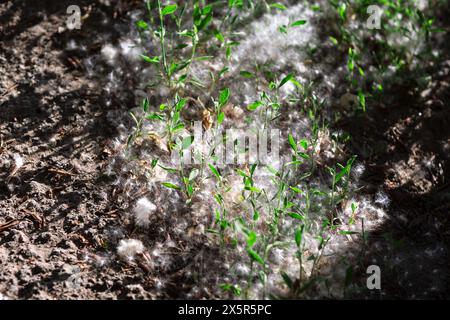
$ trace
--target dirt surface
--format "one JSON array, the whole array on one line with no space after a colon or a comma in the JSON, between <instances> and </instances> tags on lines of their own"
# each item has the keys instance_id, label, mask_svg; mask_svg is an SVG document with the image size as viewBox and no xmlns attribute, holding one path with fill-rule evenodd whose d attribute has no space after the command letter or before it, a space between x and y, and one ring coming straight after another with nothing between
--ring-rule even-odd
<instances>
[{"instance_id":1,"label":"dirt surface","mask_svg":"<svg viewBox=\"0 0 450 320\"><path fill-rule=\"evenodd\" d=\"M79 61L80 54L88 55L99 51L98 38L115 38L114 23L121 20L121 11L87 0L83 12L89 11L87 3L92 3L90 15L83 25L83 31L65 30L66 8L70 3L66 1L8 1L0 5L0 228L0 293L9 298L49 299L54 298L104 298L133 297L136 293L141 297L150 297L143 290L143 273L121 268L120 264L110 262L104 253L111 249L107 247L108 231L118 224L118 211L111 200L112 185L102 174L110 140L115 134L115 128L107 120L101 84L86 77L86 73ZM69 55L65 49L69 39L84 38L91 44L84 53ZM22 157L23 166L16 168L15 157ZM108 110L125 106L113 102ZM107 21L99 28L95 22L100 19Z\"/></svg>"},{"instance_id":2,"label":"dirt surface","mask_svg":"<svg viewBox=\"0 0 450 320\"><path fill-rule=\"evenodd\" d=\"M383 293L387 298L432 299L447 299L450 288L450 275L448 271L450 264L450 221L449 217L450 205L450 114L448 102L450 98L450 62L447 50L446 58L437 65L427 60L412 73L407 75L400 75L405 81L398 85L394 84L384 93L391 99L375 105L367 114L347 119L336 125L352 135L352 140L347 151L357 156L365 164L366 170L362 178L364 187L362 192L376 196L376 192L384 192L390 200L385 203L387 217L386 222L368 235L367 249L365 260L367 264L378 264L383 272ZM429 76L429 85L421 86L419 78Z\"/></svg>"},{"instance_id":3,"label":"dirt surface","mask_svg":"<svg viewBox=\"0 0 450 320\"><path fill-rule=\"evenodd\" d=\"M106 103L102 81L88 75L81 60L101 50L101 40L114 40L121 32L117 27L125 13L140 5L141 1L118 2L116 6L107 6L95 1L82 1L83 12L89 12L81 32L65 30L66 9L71 1L8 1L0 6L0 297L27 299L81 299L156 298L158 283L141 268L132 268L112 258L119 238L132 235L133 231L121 228L122 207L117 204L113 183L105 174L112 139L117 135L117 129L108 117L108 110L124 112L134 106L132 97L125 95ZM387 222L369 235L366 261L378 264L384 269L383 282L386 298L447 298L450 290L449 255L450 227L450 116L449 107L450 59L438 65L424 64L423 69L432 76L431 89L410 90L418 87L417 83L386 88L392 97L390 104L381 103L366 114L343 120L336 126L349 132L353 138L347 151L365 164L365 193L374 194L381 189L390 196ZM81 39L88 45L81 51L65 50L72 39ZM182 293L176 285L164 297L178 298Z\"/></svg>"}]
</instances>

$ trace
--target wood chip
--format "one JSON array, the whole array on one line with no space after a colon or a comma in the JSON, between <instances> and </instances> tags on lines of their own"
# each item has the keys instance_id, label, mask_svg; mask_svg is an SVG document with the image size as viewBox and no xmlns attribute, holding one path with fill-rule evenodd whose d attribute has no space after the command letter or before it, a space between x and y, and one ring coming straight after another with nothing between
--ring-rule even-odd
<instances>
[{"instance_id":1,"label":"wood chip","mask_svg":"<svg viewBox=\"0 0 450 320\"><path fill-rule=\"evenodd\" d=\"M213 123L213 119L211 115L211 112L207 109L203 109L202 114L202 124L205 130L207 130L211 128Z\"/></svg>"}]
</instances>

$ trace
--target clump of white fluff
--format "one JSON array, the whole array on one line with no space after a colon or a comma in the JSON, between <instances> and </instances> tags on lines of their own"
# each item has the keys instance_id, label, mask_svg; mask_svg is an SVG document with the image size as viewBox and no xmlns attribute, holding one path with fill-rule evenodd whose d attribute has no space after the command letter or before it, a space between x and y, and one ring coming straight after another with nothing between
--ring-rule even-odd
<instances>
[{"instance_id":1,"label":"clump of white fluff","mask_svg":"<svg viewBox=\"0 0 450 320\"><path fill-rule=\"evenodd\" d=\"M150 201L147 198L143 197L137 201L133 211L135 219L135 224L140 227L148 227L150 220L150 214L154 212L156 210L156 206Z\"/></svg>"},{"instance_id":2,"label":"clump of white fluff","mask_svg":"<svg viewBox=\"0 0 450 320\"><path fill-rule=\"evenodd\" d=\"M378 191L375 197L375 203L383 207L387 207L389 205L390 201L388 194L387 196L384 192Z\"/></svg>"},{"instance_id":3,"label":"clump of white fluff","mask_svg":"<svg viewBox=\"0 0 450 320\"><path fill-rule=\"evenodd\" d=\"M23 166L24 162L23 157L22 157L18 154L14 154L13 157L15 164L15 166L16 170L17 170Z\"/></svg>"},{"instance_id":4,"label":"clump of white fluff","mask_svg":"<svg viewBox=\"0 0 450 320\"><path fill-rule=\"evenodd\" d=\"M109 44L107 44L103 46L101 50L101 53L107 62L111 64L114 64L118 54L118 50L113 46Z\"/></svg>"},{"instance_id":5,"label":"clump of white fluff","mask_svg":"<svg viewBox=\"0 0 450 320\"><path fill-rule=\"evenodd\" d=\"M125 240L121 240L118 247L117 252L118 256L122 259L126 261L129 261L134 259L136 255L144 252L145 248L143 244L140 240L132 239L127 239Z\"/></svg>"},{"instance_id":6,"label":"clump of white fluff","mask_svg":"<svg viewBox=\"0 0 450 320\"><path fill-rule=\"evenodd\" d=\"M135 43L130 39L123 39L119 44L121 51L122 55L126 57L129 61L134 61L139 60L140 56L139 55L141 52L138 45Z\"/></svg>"}]
</instances>

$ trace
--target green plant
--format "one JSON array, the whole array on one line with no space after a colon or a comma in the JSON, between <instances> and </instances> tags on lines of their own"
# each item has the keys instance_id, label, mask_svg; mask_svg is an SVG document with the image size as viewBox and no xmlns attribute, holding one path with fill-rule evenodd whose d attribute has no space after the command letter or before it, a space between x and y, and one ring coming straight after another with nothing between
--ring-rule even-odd
<instances>
[{"instance_id":1,"label":"green plant","mask_svg":"<svg viewBox=\"0 0 450 320\"><path fill-rule=\"evenodd\" d=\"M326 100L316 82L286 66L277 66L277 61L255 61L242 66L232 59L233 50L240 45L244 27L262 12L273 14L290 12L286 3L236 0L211 2L195 1L190 5L171 4L164 6L159 1L147 1L148 18L136 23L142 39L148 34L156 51L141 55L143 62L157 71L154 81L146 88L150 91L158 87L168 88L162 98L149 96L143 100L140 110L131 114L135 127L128 140L129 147L151 136L161 140L167 152L176 153L181 160L193 144L198 143L192 134L192 120L186 114L201 114L204 129L211 134L195 164L166 164L164 156L153 160L151 166L167 171L167 181L160 182L163 187L175 190L189 210L201 188L208 190L202 194L213 220L206 228L208 236L204 246L217 246L221 258L232 266L243 262L249 273L220 282L219 287L224 294L246 298L252 297L252 291L261 286L259 298L276 297L270 289L271 279L281 280L287 288L287 297L304 299L320 285L330 286L322 271L330 244L337 238L359 234L363 244L360 256L366 251L367 235L363 219L358 218L358 203L351 203L351 213L342 218L345 205L357 191L350 176L357 157L339 152L335 145L345 145L351 137L332 133L336 121L343 117L333 106L333 94ZM336 64L345 67L345 79L336 90L351 92L357 100L358 109L365 112L373 102L384 98L385 74L394 67L396 71L408 69L417 57L428 54L422 45L430 40L430 36L435 30L432 17L402 1L387 0L379 1L385 8L386 19L393 19L388 23L382 23L382 29L361 33L370 0L335 0L311 7L319 16L332 6L337 29L330 32L329 38L336 52ZM221 165L218 159L218 143L223 142L222 130L233 127L235 119L227 117L231 103L246 108L242 124L256 123L255 133L276 128L283 128L282 159L278 164L266 164L259 162ZM236 84L237 80L249 82L258 94L251 98L256 100L244 107L240 100L243 95ZM343 284L344 295L348 295L355 273L355 262L343 256L339 258L346 265L346 275ZM292 29L315 22L296 18L279 27L281 39L289 39ZM418 32L411 48L402 48L392 44L390 38L398 34L411 37ZM280 250L292 263L288 267L282 266L274 257ZM316 47L304 46L308 57L315 58ZM203 67L207 80L196 75L197 63ZM399 25L408 19L413 27L403 28ZM333 153L332 157L323 160L323 150ZM360 223L363 231L358 233L351 228ZM249 149L234 142L246 155ZM304 128L295 124L296 120L304 121ZM285 120L294 114L295 118L290 123ZM217 64L209 69L205 62ZM238 200L233 199L235 191L239 194Z\"/></svg>"}]
</instances>

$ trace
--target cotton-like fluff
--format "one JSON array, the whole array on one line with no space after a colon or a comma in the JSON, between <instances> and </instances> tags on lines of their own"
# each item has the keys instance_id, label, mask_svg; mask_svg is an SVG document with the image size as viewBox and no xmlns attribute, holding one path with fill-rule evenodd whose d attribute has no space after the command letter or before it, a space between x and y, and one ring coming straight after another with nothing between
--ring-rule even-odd
<instances>
[{"instance_id":1,"label":"cotton-like fluff","mask_svg":"<svg viewBox=\"0 0 450 320\"><path fill-rule=\"evenodd\" d=\"M115 62L118 54L118 50L113 46L109 44L107 44L102 47L101 52L102 55L108 63L113 65Z\"/></svg>"},{"instance_id":2,"label":"cotton-like fluff","mask_svg":"<svg viewBox=\"0 0 450 320\"><path fill-rule=\"evenodd\" d=\"M135 224L140 227L148 227L150 220L149 221L150 215L150 214L154 212L156 210L156 206L150 201L147 198L143 197L138 200L135 206L133 211L135 220Z\"/></svg>"},{"instance_id":3,"label":"cotton-like fluff","mask_svg":"<svg viewBox=\"0 0 450 320\"><path fill-rule=\"evenodd\" d=\"M141 51L138 45L130 39L125 39L121 41L120 40L119 47L120 45L122 55L126 57L128 61L135 61L140 59L139 53L140 55Z\"/></svg>"},{"instance_id":4,"label":"cotton-like fluff","mask_svg":"<svg viewBox=\"0 0 450 320\"><path fill-rule=\"evenodd\" d=\"M145 248L143 244L140 240L132 239L127 239L125 240L121 240L118 247L117 252L118 256L122 259L126 261L129 261L134 259L136 255L144 252Z\"/></svg>"},{"instance_id":5,"label":"cotton-like fluff","mask_svg":"<svg viewBox=\"0 0 450 320\"><path fill-rule=\"evenodd\" d=\"M76 42L72 39L67 43L66 48L66 50L70 50L69 51L78 49L78 46Z\"/></svg>"},{"instance_id":6,"label":"cotton-like fluff","mask_svg":"<svg viewBox=\"0 0 450 320\"><path fill-rule=\"evenodd\" d=\"M17 170L23 166L24 162L23 158L18 154L14 154L13 157L15 164L15 169Z\"/></svg>"},{"instance_id":7,"label":"cotton-like fluff","mask_svg":"<svg viewBox=\"0 0 450 320\"><path fill-rule=\"evenodd\" d=\"M362 164L357 164L351 172L352 172L352 175L356 181L359 180L364 173L365 171L365 166Z\"/></svg>"},{"instance_id":8,"label":"cotton-like fluff","mask_svg":"<svg viewBox=\"0 0 450 320\"><path fill-rule=\"evenodd\" d=\"M424 11L422 10L426 10L429 6L429 0L416 0L416 5L418 9Z\"/></svg>"},{"instance_id":9,"label":"cotton-like fluff","mask_svg":"<svg viewBox=\"0 0 450 320\"><path fill-rule=\"evenodd\" d=\"M278 65L283 66L290 64L300 72L304 67L302 61L306 60L304 51L298 49L306 46L312 42L311 38L314 33L313 26L309 23L301 27L296 27L290 28L287 35L281 34L279 30L280 25L288 25L292 20L300 18L309 20L314 16L314 12L310 10L303 4L297 4L285 11L267 14L251 23L246 31L244 40L243 38L232 57L234 62L231 72L235 68L241 68L240 64L255 60L262 63L270 61L276 61Z\"/></svg>"},{"instance_id":10,"label":"cotton-like fluff","mask_svg":"<svg viewBox=\"0 0 450 320\"><path fill-rule=\"evenodd\" d=\"M390 201L389 197L384 192L378 191L375 197L375 203L383 207L387 207L389 205Z\"/></svg>"}]
</instances>

